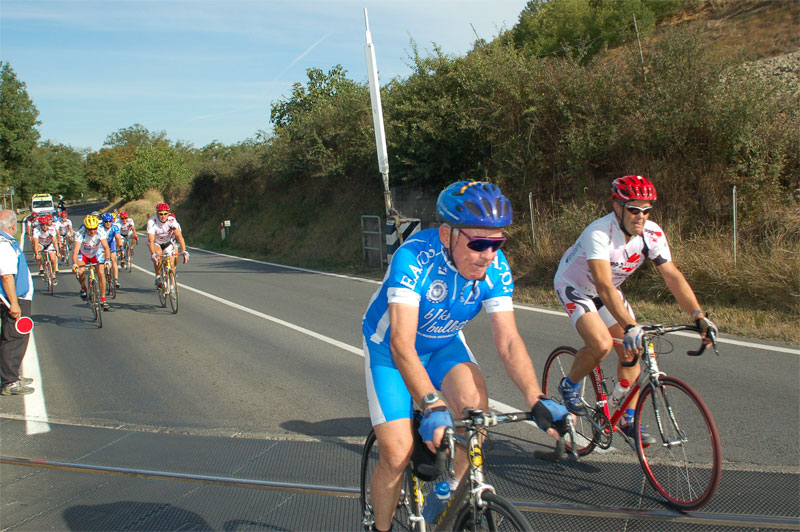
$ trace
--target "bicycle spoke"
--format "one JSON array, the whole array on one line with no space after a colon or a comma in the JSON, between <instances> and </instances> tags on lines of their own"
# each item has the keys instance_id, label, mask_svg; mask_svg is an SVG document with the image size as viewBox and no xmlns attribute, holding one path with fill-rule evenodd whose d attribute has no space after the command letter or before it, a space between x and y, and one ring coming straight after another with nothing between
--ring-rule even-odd
<instances>
[{"instance_id":1,"label":"bicycle spoke","mask_svg":"<svg viewBox=\"0 0 800 532\"><path fill-rule=\"evenodd\" d=\"M378 461L379 444L375 438L374 432L371 431L366 441L362 456L361 471L361 493L360 497L362 524L366 530L370 531L374 529L374 517L372 511L371 490L372 476ZM410 514L414 513L412 509L415 505L411 492L410 484L411 480L410 469L407 468L403 477L401 494L394 514L392 526L394 530L409 531L418 529L409 518Z\"/></svg>"},{"instance_id":2,"label":"bicycle spoke","mask_svg":"<svg viewBox=\"0 0 800 532\"><path fill-rule=\"evenodd\" d=\"M563 346L555 349L549 356L543 370L542 387L543 393L555 401L561 403L562 399L558 389L560 382L569 372L577 352L572 348ZM595 447L599 438L592 424L587 418L580 416L574 416L574 430L577 441L573 443L578 446L576 450L579 456L584 456L590 453ZM585 402L591 407L595 406L593 377L591 373L582 380L582 392ZM570 450L573 442L566 446Z\"/></svg>"},{"instance_id":3,"label":"bicycle spoke","mask_svg":"<svg viewBox=\"0 0 800 532\"><path fill-rule=\"evenodd\" d=\"M722 452L717 428L706 406L696 392L680 380L669 377L663 377L659 388L647 387L637 407L636 422L637 434L643 424L653 435L658 443L644 448L637 436L637 452L648 479L657 492L672 505L680 509L697 509L710 499L717 487L721 471Z\"/></svg>"}]
</instances>

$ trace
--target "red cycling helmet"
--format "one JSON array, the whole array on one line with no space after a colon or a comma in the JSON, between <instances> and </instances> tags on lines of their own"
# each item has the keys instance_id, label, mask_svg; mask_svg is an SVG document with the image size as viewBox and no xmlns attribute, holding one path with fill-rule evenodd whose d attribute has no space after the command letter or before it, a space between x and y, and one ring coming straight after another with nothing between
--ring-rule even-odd
<instances>
[{"instance_id":1,"label":"red cycling helmet","mask_svg":"<svg viewBox=\"0 0 800 532\"><path fill-rule=\"evenodd\" d=\"M652 202L657 199L657 195L655 187L646 177L634 175L629 175L614 180L612 184L612 199L617 199L624 203L635 200L651 201Z\"/></svg>"},{"instance_id":2,"label":"red cycling helmet","mask_svg":"<svg viewBox=\"0 0 800 532\"><path fill-rule=\"evenodd\" d=\"M51 223L53 218L49 215L41 215L43 216L39 216L39 223L42 225L46 225Z\"/></svg>"},{"instance_id":3,"label":"red cycling helmet","mask_svg":"<svg viewBox=\"0 0 800 532\"><path fill-rule=\"evenodd\" d=\"M127 211L123 211L119 213L120 218L122 219L126 219L128 218L128 214Z\"/></svg>"},{"instance_id":4,"label":"red cycling helmet","mask_svg":"<svg viewBox=\"0 0 800 532\"><path fill-rule=\"evenodd\" d=\"M166 203L160 203L156 205L156 212L169 212L170 210L170 206Z\"/></svg>"}]
</instances>

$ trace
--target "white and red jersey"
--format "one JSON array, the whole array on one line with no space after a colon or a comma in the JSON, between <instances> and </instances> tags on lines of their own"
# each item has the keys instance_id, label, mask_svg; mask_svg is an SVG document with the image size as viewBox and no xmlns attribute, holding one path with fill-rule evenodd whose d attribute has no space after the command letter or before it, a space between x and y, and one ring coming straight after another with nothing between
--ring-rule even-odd
<instances>
[{"instance_id":1,"label":"white and red jersey","mask_svg":"<svg viewBox=\"0 0 800 532\"><path fill-rule=\"evenodd\" d=\"M93 257L97 255L103 256L102 241L107 239L107 233L99 227L98 230L93 236L88 236L85 231L85 227L83 225L75 234L75 245L80 247L80 253L86 257Z\"/></svg>"},{"instance_id":2,"label":"white and red jersey","mask_svg":"<svg viewBox=\"0 0 800 532\"><path fill-rule=\"evenodd\" d=\"M173 214L170 214L165 222L160 222L157 215L150 218L147 223L147 233L154 235L154 242L157 244L165 244L170 242L174 234L175 230L181 231L181 227Z\"/></svg>"},{"instance_id":3,"label":"white and red jersey","mask_svg":"<svg viewBox=\"0 0 800 532\"><path fill-rule=\"evenodd\" d=\"M52 225L45 230L42 229L40 225L34 228L32 238L37 239L39 244L44 248L46 248L52 244L57 235L56 229Z\"/></svg>"},{"instance_id":4,"label":"white and red jersey","mask_svg":"<svg viewBox=\"0 0 800 532\"><path fill-rule=\"evenodd\" d=\"M73 227L72 223L70 219L63 220L59 219L54 222L54 226L57 230L62 236L67 236L71 232Z\"/></svg>"},{"instance_id":5,"label":"white and red jersey","mask_svg":"<svg viewBox=\"0 0 800 532\"><path fill-rule=\"evenodd\" d=\"M649 257L657 266L672 260L666 237L663 231L656 223L649 220L645 221L642 236L633 237L628 241L617 220L616 216L613 212L595 221L586 227L573 246L568 249L562 257L553 284L567 284L587 296L594 297L598 295L587 261L596 259L610 261L613 285L618 288Z\"/></svg>"},{"instance_id":6,"label":"white and red jersey","mask_svg":"<svg viewBox=\"0 0 800 532\"><path fill-rule=\"evenodd\" d=\"M119 219L120 234L124 237L128 237L131 233L135 234L135 222L130 218L123 220Z\"/></svg>"}]
</instances>

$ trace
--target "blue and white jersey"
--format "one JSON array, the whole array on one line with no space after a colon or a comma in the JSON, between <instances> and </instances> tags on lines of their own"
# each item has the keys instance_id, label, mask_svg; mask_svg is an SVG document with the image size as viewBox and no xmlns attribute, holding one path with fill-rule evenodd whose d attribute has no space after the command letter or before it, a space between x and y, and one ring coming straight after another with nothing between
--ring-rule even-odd
<instances>
[{"instance_id":1,"label":"blue and white jersey","mask_svg":"<svg viewBox=\"0 0 800 532\"><path fill-rule=\"evenodd\" d=\"M511 270L502 251L498 250L494 261L487 271L483 281L470 281L461 276L448 258L439 237L438 229L423 230L407 240L394 254L382 285L372 297L362 322L362 329L365 339L389 348L390 340L390 319L388 305L392 303L419 306L419 318L415 348L420 355L436 351L453 341L464 326L479 313L482 305L488 312L513 311L512 297L514 288Z\"/></svg>"},{"instance_id":2,"label":"blue and white jersey","mask_svg":"<svg viewBox=\"0 0 800 532\"><path fill-rule=\"evenodd\" d=\"M102 227L104 233L107 238L107 242L110 244L115 241L115 236L120 233L120 226L118 222L113 222L110 229L106 230Z\"/></svg>"}]
</instances>

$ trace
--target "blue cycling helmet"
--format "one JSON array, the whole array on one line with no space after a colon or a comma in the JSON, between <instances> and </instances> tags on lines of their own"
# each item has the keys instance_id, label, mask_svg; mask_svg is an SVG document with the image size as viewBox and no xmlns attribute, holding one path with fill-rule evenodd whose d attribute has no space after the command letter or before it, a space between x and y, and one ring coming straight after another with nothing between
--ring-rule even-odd
<instances>
[{"instance_id":1,"label":"blue cycling helmet","mask_svg":"<svg viewBox=\"0 0 800 532\"><path fill-rule=\"evenodd\" d=\"M113 215L111 213L105 212L107 213L103 213L100 217L103 222L112 222L114 219Z\"/></svg>"},{"instance_id":2,"label":"blue cycling helmet","mask_svg":"<svg viewBox=\"0 0 800 532\"><path fill-rule=\"evenodd\" d=\"M459 181L448 186L439 195L436 206L437 216L441 221L457 228L502 228L508 226L512 223L513 215L510 201L501 192L498 186L488 182L470 181Z\"/></svg>"}]
</instances>

